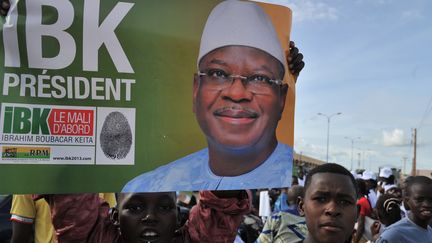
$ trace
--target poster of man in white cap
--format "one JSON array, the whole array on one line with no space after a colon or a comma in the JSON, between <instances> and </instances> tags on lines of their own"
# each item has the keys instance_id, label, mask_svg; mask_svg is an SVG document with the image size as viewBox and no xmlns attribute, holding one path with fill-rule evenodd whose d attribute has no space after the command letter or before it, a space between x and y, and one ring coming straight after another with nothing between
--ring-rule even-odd
<instances>
[{"instance_id":1,"label":"poster of man in white cap","mask_svg":"<svg viewBox=\"0 0 432 243\"><path fill-rule=\"evenodd\" d=\"M0 186L0 191L17 193L115 191L138 192L192 190L214 190L281 187L290 186L292 168L295 92L295 80L288 68L287 61L291 23L291 12L288 8L271 4L235 0L223 1L168 1L156 4L149 1L92 0L80 1L12 1L8 15L2 19L1 38L3 42L0 64L3 81L1 89L0 137L1 141L0 176L4 181Z\"/></svg>"},{"instance_id":2,"label":"poster of man in white cap","mask_svg":"<svg viewBox=\"0 0 432 243\"><path fill-rule=\"evenodd\" d=\"M244 188L281 187L290 185L292 166L292 147L277 141L276 128L283 111L289 86L284 80L286 65L285 54L270 18L258 4L252 2L234 1L224 1L214 8L208 18L202 34L193 89L193 109L197 120L207 139L208 147L138 177L125 186L123 192L140 191L212 190L224 190Z\"/></svg>"}]
</instances>

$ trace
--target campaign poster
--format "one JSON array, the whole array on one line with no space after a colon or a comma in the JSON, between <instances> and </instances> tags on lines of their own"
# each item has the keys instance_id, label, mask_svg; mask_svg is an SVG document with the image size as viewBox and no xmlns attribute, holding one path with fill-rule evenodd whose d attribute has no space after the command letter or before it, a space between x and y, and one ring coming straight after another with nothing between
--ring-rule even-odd
<instances>
[{"instance_id":1,"label":"campaign poster","mask_svg":"<svg viewBox=\"0 0 432 243\"><path fill-rule=\"evenodd\" d=\"M283 187L290 185L292 164L295 96L295 81L287 69L286 59L283 64L284 74L282 80L287 87L284 105L277 122L277 144L284 144L283 158L278 161L287 179L267 182L260 179L261 172L243 172L254 178L255 184L242 183L249 179L235 175L219 175L208 168L212 182L194 178L201 171L187 172L187 162L177 166L183 169L175 172L156 169L207 148L209 144L209 135L204 133L196 117L194 83L201 71L197 63L203 31L210 14L222 1L199 0L177 1L55 0L22 0L13 1L8 16L1 18L0 74L1 78L0 111L0 193L60 193L128 191L205 190ZM283 52L288 51L291 22L291 12L288 8L271 4L253 3L252 10L258 9L258 15L271 23ZM125 187L132 179L149 172L155 172L145 178L148 183L158 184L168 180L172 186L150 187ZM242 123L253 122L257 115L245 112L229 111L229 115L240 116ZM240 77L245 80L245 90L249 92L246 83L254 79L250 73L230 73L234 80ZM262 166L268 157L276 157L270 152L257 167ZM222 37L236 34L231 31L219 33ZM207 155L200 159L207 165L209 160Z\"/></svg>"}]
</instances>

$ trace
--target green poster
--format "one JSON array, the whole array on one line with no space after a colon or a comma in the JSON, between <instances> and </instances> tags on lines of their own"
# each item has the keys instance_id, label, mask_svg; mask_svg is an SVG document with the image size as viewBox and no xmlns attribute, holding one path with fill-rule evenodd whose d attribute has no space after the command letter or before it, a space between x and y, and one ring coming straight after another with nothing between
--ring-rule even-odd
<instances>
[{"instance_id":1,"label":"green poster","mask_svg":"<svg viewBox=\"0 0 432 243\"><path fill-rule=\"evenodd\" d=\"M0 193L90 192L121 191L126 183L137 176L206 148L209 137L198 124L195 114L194 81L214 72L198 70L197 62L202 34L209 14L220 2L199 0L177 1L55 0L26 1L22 0L13 3L7 17L2 19L0 62L2 82L1 89L0 138L1 146L0 169ZM160 170L153 173L148 182L153 184L169 180L178 187L136 187L125 190L140 191L224 189L205 181L195 180L195 174ZM266 161L281 143L273 144L271 151L247 171L237 173L216 172L207 156L202 160L211 167L210 172L219 184L240 174L246 174ZM220 111L225 115L236 116L236 125L256 122L258 115L242 105L242 111ZM234 1L240 12L248 8L259 11L258 17L271 22L268 10L256 4ZM293 112L287 117L291 125L293 118L294 82L289 81L283 99L292 100L285 108ZM292 165L292 142L285 142L287 147L281 171L290 173ZM231 75L245 76L245 91L263 91L261 86L253 86L254 74L235 73ZM268 187L289 186L290 174L285 173L287 180L271 182ZM255 186L243 185L241 177L225 189L249 188ZM228 29L215 35L225 37L237 34ZM224 131L228 138L234 132ZM237 140L243 141L244 137L236 136ZM233 110L235 105L225 105ZM279 58L285 68L287 64ZM224 15L230 11L221 10ZM282 104L279 115L284 109ZM289 133L292 141L292 129ZM288 78L281 76L281 81ZM264 187L268 184L257 184Z\"/></svg>"}]
</instances>

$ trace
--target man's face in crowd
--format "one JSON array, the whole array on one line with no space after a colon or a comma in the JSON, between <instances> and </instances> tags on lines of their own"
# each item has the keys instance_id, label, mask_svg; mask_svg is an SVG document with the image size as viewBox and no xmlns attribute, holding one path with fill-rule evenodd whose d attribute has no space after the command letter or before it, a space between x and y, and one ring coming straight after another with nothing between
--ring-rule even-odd
<instances>
[{"instance_id":1,"label":"man's face in crowd","mask_svg":"<svg viewBox=\"0 0 432 243\"><path fill-rule=\"evenodd\" d=\"M268 146L271 141L275 139L275 133L277 125L284 107L287 90L287 85L271 85L270 89L263 93L258 93L249 89L240 78L235 78L230 85L222 89L214 87L203 81L203 77L195 76L193 98L193 108L200 126L210 143L230 148L247 148L258 145ZM254 48L242 46L227 46L215 50L209 53L202 58L199 65L199 71L215 76L226 75L239 75L247 77L255 75L267 76L271 79L281 79L281 65L276 59L265 52Z\"/></svg>"},{"instance_id":2,"label":"man's face in crowd","mask_svg":"<svg viewBox=\"0 0 432 243\"><path fill-rule=\"evenodd\" d=\"M178 221L177 216L176 198L174 193L131 193L129 194L123 194L120 196L117 220L119 224L122 236L126 242L170 242L174 236Z\"/></svg>"},{"instance_id":3,"label":"man's face in crowd","mask_svg":"<svg viewBox=\"0 0 432 243\"><path fill-rule=\"evenodd\" d=\"M299 206L301 211L305 214L306 222L309 232L309 237L315 242L345 242L352 234L357 217L356 196L356 192L353 184L348 176L334 173L317 173L312 176L310 184L307 188L303 200L301 200Z\"/></svg>"},{"instance_id":4,"label":"man's face in crowd","mask_svg":"<svg viewBox=\"0 0 432 243\"><path fill-rule=\"evenodd\" d=\"M369 180L364 180L366 184L366 190L368 191L373 188L374 183L373 182L370 178Z\"/></svg>"},{"instance_id":5,"label":"man's face in crowd","mask_svg":"<svg viewBox=\"0 0 432 243\"><path fill-rule=\"evenodd\" d=\"M432 218L432 187L427 185L421 184L414 184L409 188L406 189L411 191L410 192L409 196L405 198L404 204L409 206L408 207L411 211L412 215L411 219L417 224L425 227Z\"/></svg>"}]
</instances>

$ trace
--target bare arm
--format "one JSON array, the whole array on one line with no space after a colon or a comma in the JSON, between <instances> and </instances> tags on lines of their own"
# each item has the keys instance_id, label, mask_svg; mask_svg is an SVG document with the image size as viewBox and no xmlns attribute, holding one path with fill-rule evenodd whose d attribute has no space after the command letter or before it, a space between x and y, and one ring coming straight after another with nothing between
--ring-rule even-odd
<instances>
[{"instance_id":1,"label":"bare arm","mask_svg":"<svg viewBox=\"0 0 432 243\"><path fill-rule=\"evenodd\" d=\"M379 221L375 221L371 226L370 228L372 235L372 242L376 242L378 239L380 235L380 233L381 223Z\"/></svg>"},{"instance_id":2,"label":"bare arm","mask_svg":"<svg viewBox=\"0 0 432 243\"><path fill-rule=\"evenodd\" d=\"M356 231L354 242L356 243L360 242L361 239L363 235L365 228L365 217L364 215L360 215L358 219L357 226L357 233Z\"/></svg>"}]
</instances>

